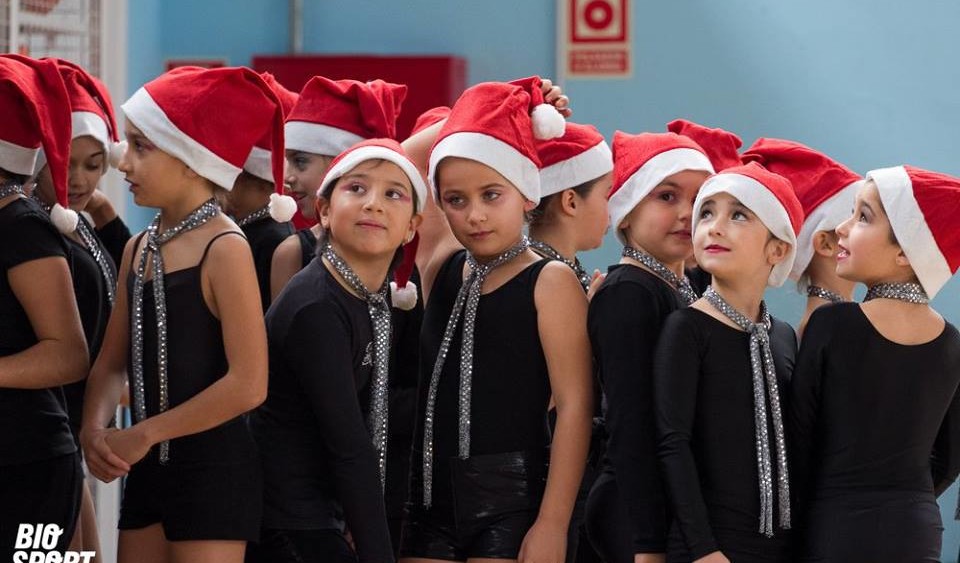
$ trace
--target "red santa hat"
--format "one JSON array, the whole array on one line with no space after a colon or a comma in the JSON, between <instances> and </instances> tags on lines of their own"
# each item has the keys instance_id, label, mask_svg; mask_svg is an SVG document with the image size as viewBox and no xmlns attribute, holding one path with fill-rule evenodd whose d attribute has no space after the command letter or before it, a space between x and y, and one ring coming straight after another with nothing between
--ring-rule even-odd
<instances>
[{"instance_id":1,"label":"red santa hat","mask_svg":"<svg viewBox=\"0 0 960 563\"><path fill-rule=\"evenodd\" d=\"M160 76L139 89L122 107L128 119L159 149L179 159L201 176L228 190L232 188L255 144L266 133L272 130L272 146L283 147L282 106L276 95L256 72L244 67L228 67L212 69L181 67ZM283 151L271 151L272 182L282 185L284 158Z\"/></svg>"},{"instance_id":2,"label":"red santa hat","mask_svg":"<svg viewBox=\"0 0 960 563\"><path fill-rule=\"evenodd\" d=\"M791 182L803 209L805 219L797 239L796 257L790 277L795 280L800 279L814 256L813 237L818 231L834 231L839 224L850 217L856 194L864 182L858 174L822 153L804 145L793 141L769 138L760 138L742 154L744 161L757 162L772 172L785 177Z\"/></svg>"},{"instance_id":3,"label":"red santa hat","mask_svg":"<svg viewBox=\"0 0 960 563\"><path fill-rule=\"evenodd\" d=\"M705 200L719 193L729 194L754 213L774 236L790 245L787 257L774 267L768 279L768 286L779 287L785 282L793 266L797 245L797 237L803 222L803 209L789 180L767 170L759 164L753 162L748 164L729 168L707 179L700 190L694 204L693 217L699 217L701 208ZM692 225L695 232L697 221Z\"/></svg>"},{"instance_id":4,"label":"red santa hat","mask_svg":"<svg viewBox=\"0 0 960 563\"><path fill-rule=\"evenodd\" d=\"M723 129L707 127L685 119L677 119L667 124L667 131L685 136L695 141L706 153L716 172L742 164L738 151L742 145L742 140L736 135Z\"/></svg>"},{"instance_id":5,"label":"red santa hat","mask_svg":"<svg viewBox=\"0 0 960 563\"><path fill-rule=\"evenodd\" d=\"M540 179L542 198L580 185L603 176L613 170L613 159L611 151L603 137L595 127L568 122L563 136L557 139L543 141L537 144L538 155L541 162Z\"/></svg>"},{"instance_id":6,"label":"red santa hat","mask_svg":"<svg viewBox=\"0 0 960 563\"><path fill-rule=\"evenodd\" d=\"M540 77L533 76L508 83L489 82L478 84L466 90L456 102L446 122L441 129L430 155L428 177L437 193L436 168L445 157L458 157L473 160L492 168L510 182L530 201L538 203L540 199L539 159L535 141L558 138L564 134L565 121L556 108L544 102Z\"/></svg>"},{"instance_id":7,"label":"red santa hat","mask_svg":"<svg viewBox=\"0 0 960 563\"><path fill-rule=\"evenodd\" d=\"M119 134L113 110L113 102L105 85L99 80L88 73L81 67L69 61L55 58L58 65L70 98L72 123L72 138L91 136L103 145L106 155L111 166L116 167L125 149L125 144L119 141Z\"/></svg>"},{"instance_id":8,"label":"red santa hat","mask_svg":"<svg viewBox=\"0 0 960 563\"><path fill-rule=\"evenodd\" d=\"M421 213L429 193L418 168L409 158L399 143L391 139L372 139L361 142L342 153L332 162L317 192L317 196L321 197L324 191L341 177L348 173L362 163L369 160L384 160L395 164L407 175L416 194L415 213ZM415 235L411 241L404 246L404 259L394 272L394 280L391 284L392 302L395 307L405 310L411 310L417 303L417 286L408 280L413 272L419 238Z\"/></svg>"},{"instance_id":9,"label":"red santa hat","mask_svg":"<svg viewBox=\"0 0 960 563\"><path fill-rule=\"evenodd\" d=\"M960 266L960 229L956 228L957 217L960 217L960 179L954 177L909 166L898 166L868 171L866 179L875 183L895 236L911 265L920 283L930 298L935 296Z\"/></svg>"},{"instance_id":10,"label":"red santa hat","mask_svg":"<svg viewBox=\"0 0 960 563\"><path fill-rule=\"evenodd\" d=\"M673 133L644 133L633 135L617 131L613 141L613 183L608 199L608 213L617 237L623 244L627 244L619 227L628 214L658 185L667 177L688 170L714 173L714 168L705 150L689 137Z\"/></svg>"},{"instance_id":11,"label":"red santa hat","mask_svg":"<svg viewBox=\"0 0 960 563\"><path fill-rule=\"evenodd\" d=\"M51 211L51 220L61 233L69 233L76 229L78 215L68 207L67 183L71 127L70 100L56 62L49 59L39 60L13 55L0 55L0 105L4 110L4 123L0 130L0 168L14 174L29 176L33 175L40 150L45 153L57 199Z\"/></svg>"},{"instance_id":12,"label":"red santa hat","mask_svg":"<svg viewBox=\"0 0 960 563\"><path fill-rule=\"evenodd\" d=\"M315 76L303 87L296 105L287 117L285 128L286 147L293 150L334 157L362 140L377 138L396 138L396 121L407 93L407 87L378 80L365 83L354 80L331 80L321 76Z\"/></svg>"},{"instance_id":13,"label":"red santa hat","mask_svg":"<svg viewBox=\"0 0 960 563\"><path fill-rule=\"evenodd\" d=\"M437 106L422 113L417 119L410 134L411 136L448 118L451 112L451 108L447 106Z\"/></svg>"},{"instance_id":14,"label":"red santa hat","mask_svg":"<svg viewBox=\"0 0 960 563\"><path fill-rule=\"evenodd\" d=\"M264 81L274 92L277 96L282 106L283 112L285 117L291 113L299 98L299 94L288 89L278 82L274 76L268 72L263 72L259 74Z\"/></svg>"}]
</instances>

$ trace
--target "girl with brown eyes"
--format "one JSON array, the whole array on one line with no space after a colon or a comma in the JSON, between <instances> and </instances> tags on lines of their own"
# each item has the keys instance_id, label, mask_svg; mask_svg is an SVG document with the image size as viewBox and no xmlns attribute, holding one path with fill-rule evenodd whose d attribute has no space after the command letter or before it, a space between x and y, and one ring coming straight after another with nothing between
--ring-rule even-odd
<instances>
[{"instance_id":1,"label":"girl with brown eyes","mask_svg":"<svg viewBox=\"0 0 960 563\"><path fill-rule=\"evenodd\" d=\"M853 214L838 226L837 275L851 282L862 283L869 289L863 303L846 303L818 309L810 316L791 387L791 456L801 536L800 561L840 562L858 560L881 563L940 561L943 525L936 499L960 474L960 391L960 333L928 304L960 268L960 237L956 228L956 211L960 205L960 179L906 165L867 172L865 185L857 192Z\"/></svg>"}]
</instances>

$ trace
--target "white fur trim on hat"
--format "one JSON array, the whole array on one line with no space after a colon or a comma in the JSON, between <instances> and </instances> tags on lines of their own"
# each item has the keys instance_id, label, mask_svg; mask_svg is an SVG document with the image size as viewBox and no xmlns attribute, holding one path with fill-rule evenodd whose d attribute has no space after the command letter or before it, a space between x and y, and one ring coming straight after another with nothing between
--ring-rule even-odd
<instances>
[{"instance_id":1,"label":"white fur trim on hat","mask_svg":"<svg viewBox=\"0 0 960 563\"><path fill-rule=\"evenodd\" d=\"M30 148L21 146L11 142L0 139L0 167L12 173L21 175L30 176L35 175L39 170L35 168L40 148Z\"/></svg>"},{"instance_id":2,"label":"white fur trim on hat","mask_svg":"<svg viewBox=\"0 0 960 563\"><path fill-rule=\"evenodd\" d=\"M286 150L293 150L326 156L336 156L358 143L364 140L364 138L348 131L327 125L302 121L287 121L284 127L284 142Z\"/></svg>"},{"instance_id":3,"label":"white fur trim on hat","mask_svg":"<svg viewBox=\"0 0 960 563\"><path fill-rule=\"evenodd\" d=\"M272 184L275 183L272 166L272 155L271 151L255 146L254 145L244 165L243 170L251 174Z\"/></svg>"},{"instance_id":4,"label":"white fur trim on hat","mask_svg":"<svg viewBox=\"0 0 960 563\"><path fill-rule=\"evenodd\" d=\"M435 178L437 167L445 157L458 157L479 162L495 170L511 183L531 202L540 203L540 180L538 166L530 159L510 145L486 134L474 132L455 132L443 138L435 145L430 154L428 177L436 195L438 188Z\"/></svg>"},{"instance_id":5,"label":"white fur trim on hat","mask_svg":"<svg viewBox=\"0 0 960 563\"><path fill-rule=\"evenodd\" d=\"M610 172L613 168L612 153L607 143L601 140L598 144L575 156L548 166L540 170L541 197L546 197L577 186L598 178Z\"/></svg>"},{"instance_id":6,"label":"white fur trim on hat","mask_svg":"<svg viewBox=\"0 0 960 563\"><path fill-rule=\"evenodd\" d=\"M534 137L541 140L548 140L564 136L566 121L553 104L538 104L531 113L531 120L533 129Z\"/></svg>"},{"instance_id":7,"label":"white fur trim on hat","mask_svg":"<svg viewBox=\"0 0 960 563\"><path fill-rule=\"evenodd\" d=\"M914 195L912 182L906 170L901 166L873 170L867 173L866 178L874 181L895 236L908 259L913 270L928 296L932 299L952 276L950 267L926 221L922 211Z\"/></svg>"},{"instance_id":8,"label":"white fur trim on hat","mask_svg":"<svg viewBox=\"0 0 960 563\"><path fill-rule=\"evenodd\" d=\"M76 111L71 113L72 129L72 139L84 136L90 136L97 140L104 148L107 152L112 144L108 131L107 125L101 116L92 112Z\"/></svg>"},{"instance_id":9,"label":"white fur trim on hat","mask_svg":"<svg viewBox=\"0 0 960 563\"><path fill-rule=\"evenodd\" d=\"M416 306L418 298L416 283L408 280L406 284L403 288L399 288L394 280L390 282L391 298L391 302L394 307L401 310L406 311L412 310Z\"/></svg>"},{"instance_id":10,"label":"white fur trim on hat","mask_svg":"<svg viewBox=\"0 0 960 563\"><path fill-rule=\"evenodd\" d=\"M787 211L770 189L751 177L733 173L712 175L703 185L694 203L693 212L694 221L691 229L695 231L702 204L708 198L719 193L729 194L754 213L774 236L790 245L786 258L774 267L768 279L768 286L779 287L783 285L792 269L796 254L797 240Z\"/></svg>"},{"instance_id":11,"label":"white fur trim on hat","mask_svg":"<svg viewBox=\"0 0 960 563\"><path fill-rule=\"evenodd\" d=\"M705 171L712 174L714 170L707 156L702 152L688 148L675 148L658 154L647 161L609 198L608 209L611 225L621 243L627 244L619 227L620 224L633 209L658 185L669 176L686 170Z\"/></svg>"},{"instance_id":12,"label":"white fur trim on hat","mask_svg":"<svg viewBox=\"0 0 960 563\"><path fill-rule=\"evenodd\" d=\"M814 257L813 238L816 233L822 231L832 232L843 222L850 217L855 203L856 194L866 181L858 179L842 189L820 204L806 217L797 240L796 258L789 277L795 281L800 279Z\"/></svg>"},{"instance_id":13,"label":"white fur trim on hat","mask_svg":"<svg viewBox=\"0 0 960 563\"><path fill-rule=\"evenodd\" d=\"M242 169L234 166L182 131L171 121L145 88L141 88L121 107L129 120L157 147L182 161L196 173L228 191L232 188Z\"/></svg>"},{"instance_id":14,"label":"white fur trim on hat","mask_svg":"<svg viewBox=\"0 0 960 563\"><path fill-rule=\"evenodd\" d=\"M327 186L331 184L361 163L368 160L379 159L388 161L400 167L410 180L417 196L416 212L419 213L423 210L428 194L426 186L419 171L411 161L401 154L386 147L375 145L367 145L355 149L346 154L329 169L316 192L319 198Z\"/></svg>"}]
</instances>

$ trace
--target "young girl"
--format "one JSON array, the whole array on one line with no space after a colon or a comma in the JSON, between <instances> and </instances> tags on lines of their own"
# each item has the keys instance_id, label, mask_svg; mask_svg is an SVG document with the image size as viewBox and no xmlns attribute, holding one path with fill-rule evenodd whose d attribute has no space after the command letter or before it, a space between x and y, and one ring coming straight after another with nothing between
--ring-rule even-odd
<instances>
[{"instance_id":1,"label":"young girl","mask_svg":"<svg viewBox=\"0 0 960 563\"><path fill-rule=\"evenodd\" d=\"M287 117L285 127L286 181L292 196L297 202L301 215L308 220L315 221L315 193L333 158L355 144L365 139L382 138L395 138L397 120L408 87L377 80L366 83L350 80L330 80L321 76L315 76L304 86L292 111ZM322 228L316 226L298 231L286 239L276 250L271 270L271 294L274 299L294 274L306 266L314 258L317 240Z\"/></svg>"},{"instance_id":2,"label":"young girl","mask_svg":"<svg viewBox=\"0 0 960 563\"><path fill-rule=\"evenodd\" d=\"M852 282L864 283L869 289L863 304L850 303L820 308L811 316L792 383L791 406L792 469L803 539L800 551L803 561L939 562L943 529L936 499L960 474L957 437L960 433L960 333L927 304L960 267L960 238L954 224L960 200L960 179L907 166L869 171L864 187L857 193L853 215L838 226L837 274Z\"/></svg>"},{"instance_id":3,"label":"young girl","mask_svg":"<svg viewBox=\"0 0 960 563\"><path fill-rule=\"evenodd\" d=\"M421 349L424 366L417 447L410 515L405 528L400 555L409 561L488 559L562 562L565 554L567 528L584 466L590 430L591 406L589 347L585 331L586 297L574 274L563 264L541 259L531 251L522 231L524 214L535 207L539 199L539 177L534 137L555 138L563 134L563 118L544 101L541 80L535 77L511 83L482 83L467 90L457 102L445 124L424 130L426 140L440 132L429 158L429 177L452 234L434 248L423 276L426 304ZM557 409L556 431L548 454L547 409L552 395Z\"/></svg>"},{"instance_id":4,"label":"young girl","mask_svg":"<svg viewBox=\"0 0 960 563\"><path fill-rule=\"evenodd\" d=\"M265 470L265 509L261 544L251 551L248 561L280 562L309 561L393 561L384 501L387 464L389 366L394 337L388 293L389 273L403 253L401 246L412 238L420 220L419 212L428 195L420 174L395 141L384 139L362 142L336 158L318 190L318 217L323 230L317 258L296 275L273 305L266 319L270 346L270 378L268 399L252 419ZM352 537L356 556L344 536L344 524Z\"/></svg>"},{"instance_id":5,"label":"young girl","mask_svg":"<svg viewBox=\"0 0 960 563\"><path fill-rule=\"evenodd\" d=\"M71 282L66 244L45 213L34 203L24 197L23 183L33 172L40 145L46 153L61 205L67 204L67 148L70 143L70 103L55 61L18 60L0 56L0 106L6 119L0 134L0 265L4 274L0 278L0 474L0 560L13 561L21 523L51 523L62 530L52 551L64 552L71 539L80 509L82 474L60 387L84 378L88 367L88 354Z\"/></svg>"},{"instance_id":6,"label":"young girl","mask_svg":"<svg viewBox=\"0 0 960 563\"><path fill-rule=\"evenodd\" d=\"M161 210L150 226L130 243L119 272L126 289L119 292L102 351L90 375L81 437L91 473L106 482L128 473L120 515L119 561L242 561L245 541L258 538L262 497L259 459L243 414L258 405L266 395L266 339L251 252L236 226L219 210L214 193L231 188L254 144L272 125L277 132L283 113L273 92L248 68L178 70L161 76L141 88L123 105L129 146L120 163L137 204ZM122 431L108 428L128 375L135 425ZM276 182L282 178L282 156L277 152L272 159Z\"/></svg>"},{"instance_id":7,"label":"young girl","mask_svg":"<svg viewBox=\"0 0 960 563\"><path fill-rule=\"evenodd\" d=\"M704 180L718 167L726 165L724 158L735 158L740 139L728 132L679 121L671 123L672 128L683 129L686 135L672 133L630 135L618 132L614 139L614 187L610 195L610 216L624 248L622 262L609 268L608 276L590 302L588 325L596 364L605 393L605 421L609 438L601 475L590 494L587 513L591 540L606 562L663 561L669 522L665 512L666 500L657 467L652 394L652 361L658 335L666 315L697 298L683 275L684 261L692 251L690 236L692 204ZM702 146L691 137L701 138Z\"/></svg>"},{"instance_id":8,"label":"young girl","mask_svg":"<svg viewBox=\"0 0 960 563\"><path fill-rule=\"evenodd\" d=\"M654 365L654 397L658 438L658 452L675 519L668 541L667 561L736 562L791 562L789 484L781 394L793 368L797 342L791 326L771 317L763 300L765 286L781 286L793 265L797 234L803 219L801 206L789 182L753 163L719 172L704 183L694 204L693 246L699 266L712 274L712 286L690 307L677 310L667 318L659 340Z\"/></svg>"},{"instance_id":9,"label":"young girl","mask_svg":"<svg viewBox=\"0 0 960 563\"><path fill-rule=\"evenodd\" d=\"M852 301L855 283L836 275L836 256L839 250L835 228L850 215L857 190L864 184L859 175L822 153L796 142L776 139L760 138L743 155L744 161L757 161L769 170L790 180L804 209L805 221L798 237L797 256L790 277L797 282L801 292L807 295L807 307L796 331L801 337L812 312L825 304Z\"/></svg>"}]
</instances>

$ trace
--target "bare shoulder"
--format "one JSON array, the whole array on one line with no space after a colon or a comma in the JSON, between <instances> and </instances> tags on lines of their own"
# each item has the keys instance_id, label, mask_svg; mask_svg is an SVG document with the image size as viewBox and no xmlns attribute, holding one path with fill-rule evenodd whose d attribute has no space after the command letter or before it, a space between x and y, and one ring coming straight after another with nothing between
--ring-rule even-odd
<instances>
[{"instance_id":1,"label":"bare shoulder","mask_svg":"<svg viewBox=\"0 0 960 563\"><path fill-rule=\"evenodd\" d=\"M537 279L535 290L535 298L538 304L549 304L554 305L559 302L571 305L576 304L586 306L586 296L580 283L573 271L563 263L556 261L549 261L543 267Z\"/></svg>"}]
</instances>

